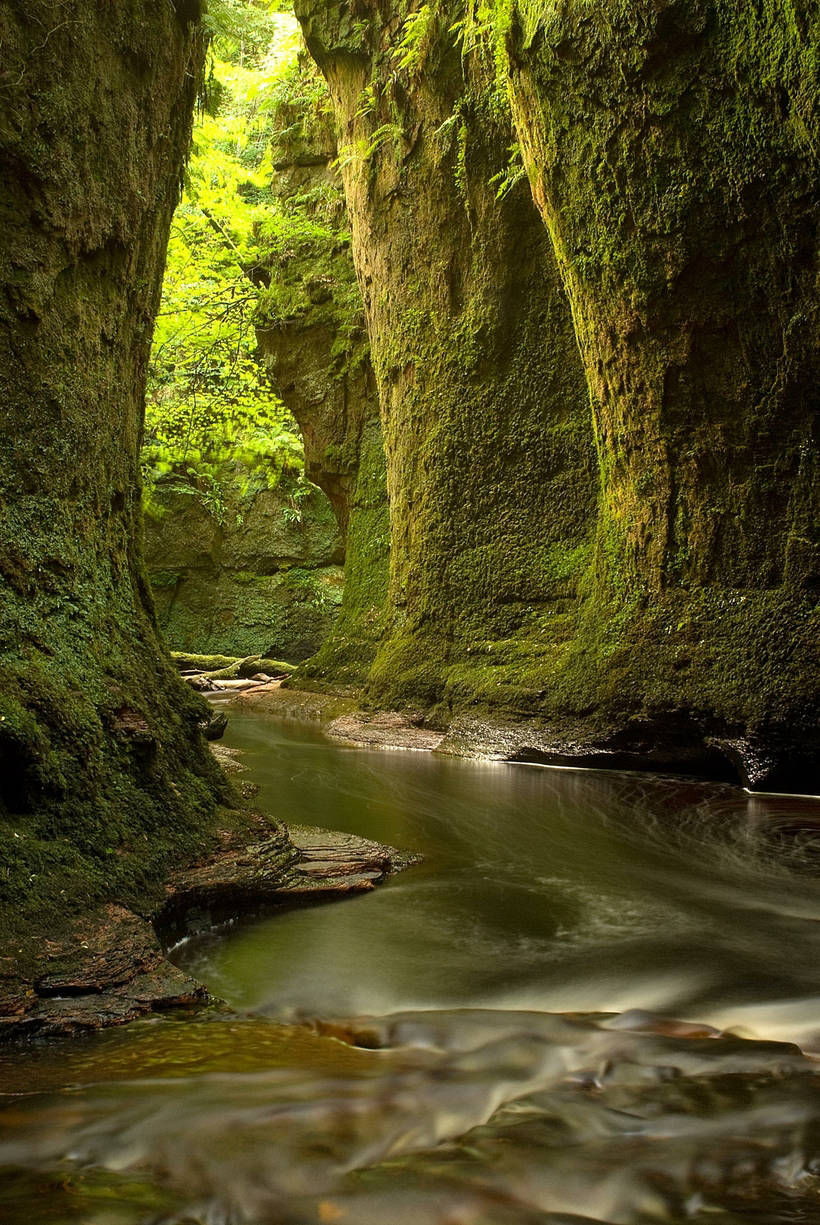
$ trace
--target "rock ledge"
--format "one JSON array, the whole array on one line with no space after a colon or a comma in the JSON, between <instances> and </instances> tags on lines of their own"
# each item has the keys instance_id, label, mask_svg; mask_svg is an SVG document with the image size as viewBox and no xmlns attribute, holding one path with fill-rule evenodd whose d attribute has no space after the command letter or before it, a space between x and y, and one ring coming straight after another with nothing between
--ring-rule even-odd
<instances>
[{"instance_id":1,"label":"rock ledge","mask_svg":"<svg viewBox=\"0 0 820 1225\"><path fill-rule=\"evenodd\" d=\"M0 1040L61 1036L123 1024L148 1014L176 1008L200 1007L210 1001L206 989L170 962L164 950L185 937L243 916L332 901L372 890L391 875L415 863L419 858L354 835L306 827L289 828L260 816L260 840L249 845L232 841L199 863L175 874L167 883L165 899L152 915L143 916L111 903L75 920L64 937L45 942L39 972L24 979L9 958L0 958Z\"/></svg>"}]
</instances>

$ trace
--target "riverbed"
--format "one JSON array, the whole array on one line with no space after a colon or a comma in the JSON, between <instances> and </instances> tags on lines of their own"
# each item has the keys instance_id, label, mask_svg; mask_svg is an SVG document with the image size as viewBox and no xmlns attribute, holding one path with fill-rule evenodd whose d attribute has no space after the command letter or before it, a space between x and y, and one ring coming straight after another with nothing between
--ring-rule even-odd
<instances>
[{"instance_id":1,"label":"riverbed","mask_svg":"<svg viewBox=\"0 0 820 1225\"><path fill-rule=\"evenodd\" d=\"M737 788L668 778L466 761L424 753L343 747L309 725L233 712L225 743L241 749L261 807L290 823L340 828L422 855L424 861L372 893L339 904L260 917L179 945L172 957L226 1003L195 1017L170 1015L92 1037L0 1053L0 1221L15 1225L308 1225L519 1225L816 1222L820 1214L820 801L748 795Z\"/></svg>"}]
</instances>

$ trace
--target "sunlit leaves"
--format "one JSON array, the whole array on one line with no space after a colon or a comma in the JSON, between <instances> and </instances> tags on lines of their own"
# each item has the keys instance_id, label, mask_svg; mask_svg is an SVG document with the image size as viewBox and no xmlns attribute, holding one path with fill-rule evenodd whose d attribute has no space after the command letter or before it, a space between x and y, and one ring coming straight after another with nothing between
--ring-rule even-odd
<instances>
[{"instance_id":1,"label":"sunlit leaves","mask_svg":"<svg viewBox=\"0 0 820 1225\"><path fill-rule=\"evenodd\" d=\"M297 48L296 24L291 15L270 12L271 5L224 5L222 36L214 43L212 70L218 109L199 116L183 199L172 224L162 302L156 325L149 380L143 464L149 492L157 479L189 490L220 518L223 484L251 477L271 485L284 473L299 474L303 468L302 444L294 420L272 391L258 356L253 322L262 286L260 236L269 231L271 161L265 104L268 95L292 64ZM252 13L249 25L241 26L242 14Z\"/></svg>"}]
</instances>

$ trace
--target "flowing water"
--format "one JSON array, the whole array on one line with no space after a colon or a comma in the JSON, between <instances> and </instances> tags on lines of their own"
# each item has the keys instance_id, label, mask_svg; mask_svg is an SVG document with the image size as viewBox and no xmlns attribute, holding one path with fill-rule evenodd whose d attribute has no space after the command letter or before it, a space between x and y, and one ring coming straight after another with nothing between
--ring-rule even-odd
<instances>
[{"instance_id":1,"label":"flowing water","mask_svg":"<svg viewBox=\"0 0 820 1225\"><path fill-rule=\"evenodd\" d=\"M303 726L235 713L225 742L240 747L260 791L257 803L289 821L353 831L423 854L425 861L373 893L334 905L271 916L181 945L174 958L230 1006L198 1017L153 1019L88 1039L0 1053L0 1220L5 1225L309 1225L522 1225L603 1222L618 1225L820 1222L820 802L808 799L748 796L737 789L678 780L448 760L423 753L348 749Z\"/></svg>"}]
</instances>

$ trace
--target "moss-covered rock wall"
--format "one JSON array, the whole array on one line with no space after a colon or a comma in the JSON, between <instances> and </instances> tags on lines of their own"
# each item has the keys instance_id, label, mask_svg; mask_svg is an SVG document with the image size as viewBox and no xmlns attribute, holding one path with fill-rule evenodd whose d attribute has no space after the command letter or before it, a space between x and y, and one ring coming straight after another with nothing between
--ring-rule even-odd
<instances>
[{"instance_id":1,"label":"moss-covered rock wall","mask_svg":"<svg viewBox=\"0 0 820 1225\"><path fill-rule=\"evenodd\" d=\"M476 57L463 58L453 24L463 15L457 5L424 8L414 47L402 46L403 13L383 3L349 9L301 0L297 8L310 50L328 79L337 117L340 156L353 229L353 250L365 305L385 438L391 531L389 619L369 681L368 696L375 704L436 707L440 718L467 704L515 705L528 699L533 656L542 668L556 638L564 634L589 543L596 489L588 398L567 304L546 233L523 180L499 202L494 177L505 173L513 136L510 115L489 66Z\"/></svg>"},{"instance_id":2,"label":"moss-covered rock wall","mask_svg":"<svg viewBox=\"0 0 820 1225\"><path fill-rule=\"evenodd\" d=\"M0 217L0 399L3 415L0 452L0 927L114 894L135 896L171 856L191 848L208 825L223 784L196 728L204 710L199 699L178 681L159 642L140 547L141 520L138 460L145 374L172 210L175 205L204 53L198 3L116 0L90 5L77 0L6 0L0 7Z\"/></svg>"},{"instance_id":3,"label":"moss-covered rock wall","mask_svg":"<svg viewBox=\"0 0 820 1225\"><path fill-rule=\"evenodd\" d=\"M705 771L771 787L816 787L818 725L816 510L817 308L817 16L786 0L747 5L690 0L522 1L467 11L460 5L297 0L308 47L330 83L386 443L392 550L389 621L366 691L372 704L419 707L435 718L517 720L543 760L585 760Z\"/></svg>"},{"instance_id":4,"label":"moss-covered rock wall","mask_svg":"<svg viewBox=\"0 0 820 1225\"><path fill-rule=\"evenodd\" d=\"M331 630L339 609L344 583L343 548L334 511L322 491L304 481L244 492L238 478L218 517L191 492L155 485L145 525L145 555L159 623L170 650L241 657L255 655L298 662L317 651Z\"/></svg>"},{"instance_id":5,"label":"moss-covered rock wall","mask_svg":"<svg viewBox=\"0 0 820 1225\"><path fill-rule=\"evenodd\" d=\"M698 0L541 4L522 0L501 19L509 60L510 94L536 200L551 234L572 307L594 409L602 494L597 533L592 616L616 625L606 655L598 647L595 685L614 714L682 718L710 730L752 778L810 786L818 739L818 486L816 430L820 365L817 265L820 20L816 7L775 0L752 4Z\"/></svg>"},{"instance_id":6,"label":"moss-covered rock wall","mask_svg":"<svg viewBox=\"0 0 820 1225\"><path fill-rule=\"evenodd\" d=\"M349 224L337 162L338 153L333 116L324 80L308 57L303 55L273 112L273 193L286 214L288 241L271 250L266 270L270 283L257 328L260 347L266 358L273 386L298 421L304 442L307 476L329 495L344 543L345 579L341 606L318 651L298 672L297 684L344 689L363 685L384 623L389 545L388 502L378 403L362 306L350 246Z\"/></svg>"}]
</instances>

